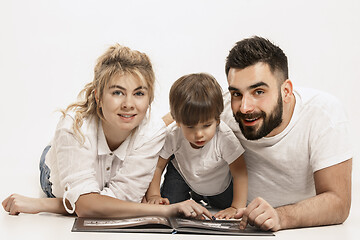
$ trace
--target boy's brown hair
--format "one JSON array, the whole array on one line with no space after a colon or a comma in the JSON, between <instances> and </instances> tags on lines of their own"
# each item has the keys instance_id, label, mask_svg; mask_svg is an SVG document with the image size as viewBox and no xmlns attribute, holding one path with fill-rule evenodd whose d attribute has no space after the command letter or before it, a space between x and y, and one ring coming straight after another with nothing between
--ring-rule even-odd
<instances>
[{"instance_id":1,"label":"boy's brown hair","mask_svg":"<svg viewBox=\"0 0 360 240\"><path fill-rule=\"evenodd\" d=\"M213 118L220 121L220 115L224 109L222 93L222 89L214 77L206 73L196 73L183 76L174 82L170 90L169 96L170 110L172 116L176 122L181 123L185 125L192 126L202 122L205 122Z\"/></svg>"}]
</instances>

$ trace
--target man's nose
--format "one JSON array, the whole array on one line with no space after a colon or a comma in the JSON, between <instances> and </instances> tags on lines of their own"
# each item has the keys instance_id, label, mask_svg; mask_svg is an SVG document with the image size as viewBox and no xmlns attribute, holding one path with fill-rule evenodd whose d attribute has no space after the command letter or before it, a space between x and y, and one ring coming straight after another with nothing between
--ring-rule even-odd
<instances>
[{"instance_id":1,"label":"man's nose","mask_svg":"<svg viewBox=\"0 0 360 240\"><path fill-rule=\"evenodd\" d=\"M245 114L248 113L253 112L254 108L254 103L253 99L249 96L243 96L241 103L240 108L241 113Z\"/></svg>"}]
</instances>

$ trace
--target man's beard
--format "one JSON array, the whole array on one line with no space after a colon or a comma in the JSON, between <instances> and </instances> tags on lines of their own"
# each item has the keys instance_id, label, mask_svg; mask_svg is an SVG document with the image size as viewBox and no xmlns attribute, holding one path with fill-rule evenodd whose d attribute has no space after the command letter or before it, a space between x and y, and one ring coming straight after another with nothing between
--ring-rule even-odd
<instances>
[{"instance_id":1,"label":"man's beard","mask_svg":"<svg viewBox=\"0 0 360 240\"><path fill-rule=\"evenodd\" d=\"M281 93L279 93L278 101L276 106L275 106L273 111L268 115L263 111L256 113L244 114L239 111L233 115L238 123L241 130L245 138L249 140L256 140L266 136L274 129L282 123L283 105ZM260 127L254 126L244 126L241 120L248 119L256 119L261 117L263 122Z\"/></svg>"}]
</instances>

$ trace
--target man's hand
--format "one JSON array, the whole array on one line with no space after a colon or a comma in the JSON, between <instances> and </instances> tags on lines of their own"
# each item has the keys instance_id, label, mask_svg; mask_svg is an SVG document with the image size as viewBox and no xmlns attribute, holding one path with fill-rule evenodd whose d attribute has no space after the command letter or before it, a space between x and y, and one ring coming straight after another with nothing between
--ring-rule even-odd
<instances>
[{"instance_id":1,"label":"man's hand","mask_svg":"<svg viewBox=\"0 0 360 240\"><path fill-rule=\"evenodd\" d=\"M253 226L255 226L265 231L271 230L272 231L277 231L281 229L281 225L279 216L276 210L267 202L259 197L255 199L245 208L238 209L237 213L235 215L236 219L242 218L240 225L240 229L245 229L248 223Z\"/></svg>"}]
</instances>

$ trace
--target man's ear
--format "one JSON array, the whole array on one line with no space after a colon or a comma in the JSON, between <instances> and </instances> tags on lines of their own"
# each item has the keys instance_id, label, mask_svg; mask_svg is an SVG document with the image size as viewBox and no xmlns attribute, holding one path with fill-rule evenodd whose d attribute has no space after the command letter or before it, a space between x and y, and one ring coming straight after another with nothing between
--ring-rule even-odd
<instances>
[{"instance_id":1,"label":"man's ear","mask_svg":"<svg viewBox=\"0 0 360 240\"><path fill-rule=\"evenodd\" d=\"M285 80L284 82L281 86L281 92L283 100L285 103L289 103L290 102L293 95L293 85L290 79Z\"/></svg>"}]
</instances>

